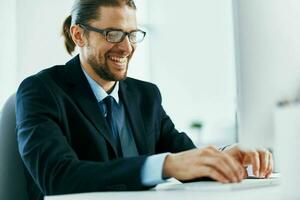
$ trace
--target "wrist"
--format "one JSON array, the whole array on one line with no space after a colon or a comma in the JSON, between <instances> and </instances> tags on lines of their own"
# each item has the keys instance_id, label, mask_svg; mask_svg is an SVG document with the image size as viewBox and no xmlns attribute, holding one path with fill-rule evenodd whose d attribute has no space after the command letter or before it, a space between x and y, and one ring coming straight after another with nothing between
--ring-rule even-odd
<instances>
[{"instance_id":1,"label":"wrist","mask_svg":"<svg viewBox=\"0 0 300 200\"><path fill-rule=\"evenodd\" d=\"M173 177L173 169L174 169L173 165L174 159L174 155L172 154L168 154L170 155L167 155L164 161L163 168L163 178L165 179Z\"/></svg>"}]
</instances>

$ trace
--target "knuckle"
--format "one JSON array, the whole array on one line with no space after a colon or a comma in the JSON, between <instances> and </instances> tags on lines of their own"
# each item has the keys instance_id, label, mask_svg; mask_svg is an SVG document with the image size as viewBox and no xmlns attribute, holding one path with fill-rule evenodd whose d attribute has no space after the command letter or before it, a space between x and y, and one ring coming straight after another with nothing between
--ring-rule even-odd
<instances>
[{"instance_id":1,"label":"knuckle","mask_svg":"<svg viewBox=\"0 0 300 200\"><path fill-rule=\"evenodd\" d=\"M271 154L269 151L265 151L261 153L263 154L262 155L268 158L272 155Z\"/></svg>"},{"instance_id":2,"label":"knuckle","mask_svg":"<svg viewBox=\"0 0 300 200\"><path fill-rule=\"evenodd\" d=\"M206 148L202 150L202 153L206 155L214 153L213 152L211 148Z\"/></svg>"},{"instance_id":3,"label":"knuckle","mask_svg":"<svg viewBox=\"0 0 300 200\"><path fill-rule=\"evenodd\" d=\"M258 157L259 157L259 153L256 151L252 151L251 150L250 155L255 158Z\"/></svg>"},{"instance_id":4,"label":"knuckle","mask_svg":"<svg viewBox=\"0 0 300 200\"><path fill-rule=\"evenodd\" d=\"M208 149L215 150L217 149L213 146L211 145L210 145L209 144Z\"/></svg>"},{"instance_id":5,"label":"knuckle","mask_svg":"<svg viewBox=\"0 0 300 200\"><path fill-rule=\"evenodd\" d=\"M197 152L199 155L206 155L207 153L207 149L203 149Z\"/></svg>"}]
</instances>

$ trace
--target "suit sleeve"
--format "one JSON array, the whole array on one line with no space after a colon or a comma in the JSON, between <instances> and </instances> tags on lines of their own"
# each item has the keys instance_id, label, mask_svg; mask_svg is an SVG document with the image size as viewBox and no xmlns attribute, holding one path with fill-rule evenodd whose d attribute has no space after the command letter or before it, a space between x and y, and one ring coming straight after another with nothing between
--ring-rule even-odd
<instances>
[{"instance_id":1,"label":"suit sleeve","mask_svg":"<svg viewBox=\"0 0 300 200\"><path fill-rule=\"evenodd\" d=\"M88 192L110 190L138 190L145 189L141 182L141 169L147 157L143 156L130 158L118 159L106 162L96 162L79 160L75 153L68 143L60 127L60 115L59 106L56 102L55 97L43 82L35 75L24 80L20 86L17 93L16 109L18 146L21 157L28 171L44 195L50 195L70 193Z\"/></svg>"},{"instance_id":2,"label":"suit sleeve","mask_svg":"<svg viewBox=\"0 0 300 200\"><path fill-rule=\"evenodd\" d=\"M170 118L166 113L164 109L161 104L162 100L161 95L158 88L156 86L156 92L158 95L158 99L160 118L160 136L158 142L157 149L158 147L158 152L169 152L174 153L188 150L196 148L191 139L184 132L180 132L176 129L174 124Z\"/></svg>"}]
</instances>

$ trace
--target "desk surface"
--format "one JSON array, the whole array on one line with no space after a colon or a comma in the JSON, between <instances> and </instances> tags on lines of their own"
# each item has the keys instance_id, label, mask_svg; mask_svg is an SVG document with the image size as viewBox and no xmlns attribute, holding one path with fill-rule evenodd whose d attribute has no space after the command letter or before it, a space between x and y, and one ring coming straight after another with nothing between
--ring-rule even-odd
<instances>
[{"instance_id":1,"label":"desk surface","mask_svg":"<svg viewBox=\"0 0 300 200\"><path fill-rule=\"evenodd\" d=\"M188 190L172 186L178 186L179 183L175 181L171 181L171 182L158 185L157 187L153 189L148 191L128 192L104 192L86 193L66 195L50 196L46 196L44 200L97 200L101 199L110 200L118 200L122 199L139 200L141 199L146 200L164 200L168 199L177 200L193 200L198 199L222 200L226 199L235 200L247 199L252 200L267 199L278 200L285 199L282 194L280 185L265 187L247 189L237 190L226 190L220 188L205 190Z\"/></svg>"}]
</instances>

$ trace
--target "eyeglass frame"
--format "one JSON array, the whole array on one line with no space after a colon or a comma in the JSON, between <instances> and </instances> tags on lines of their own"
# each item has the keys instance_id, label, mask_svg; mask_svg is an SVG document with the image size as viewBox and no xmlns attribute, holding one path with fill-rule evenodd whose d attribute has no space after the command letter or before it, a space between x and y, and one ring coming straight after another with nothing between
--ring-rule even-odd
<instances>
[{"instance_id":1,"label":"eyeglass frame","mask_svg":"<svg viewBox=\"0 0 300 200\"><path fill-rule=\"evenodd\" d=\"M139 43L143 41L146 35L146 32L139 29L134 30L129 32L122 31L121 29L101 29L93 27L89 25L83 24L76 24L78 25L82 28L87 31L91 31L99 33L104 36L107 42L114 43L120 43L124 40L127 35L130 42L130 43L135 44ZM107 38L107 36L110 31L119 31L123 33L123 35L120 40L121 41L115 42L109 41ZM132 42L130 38L130 34L134 32L139 32L143 34L143 37L141 41L137 42Z\"/></svg>"}]
</instances>

